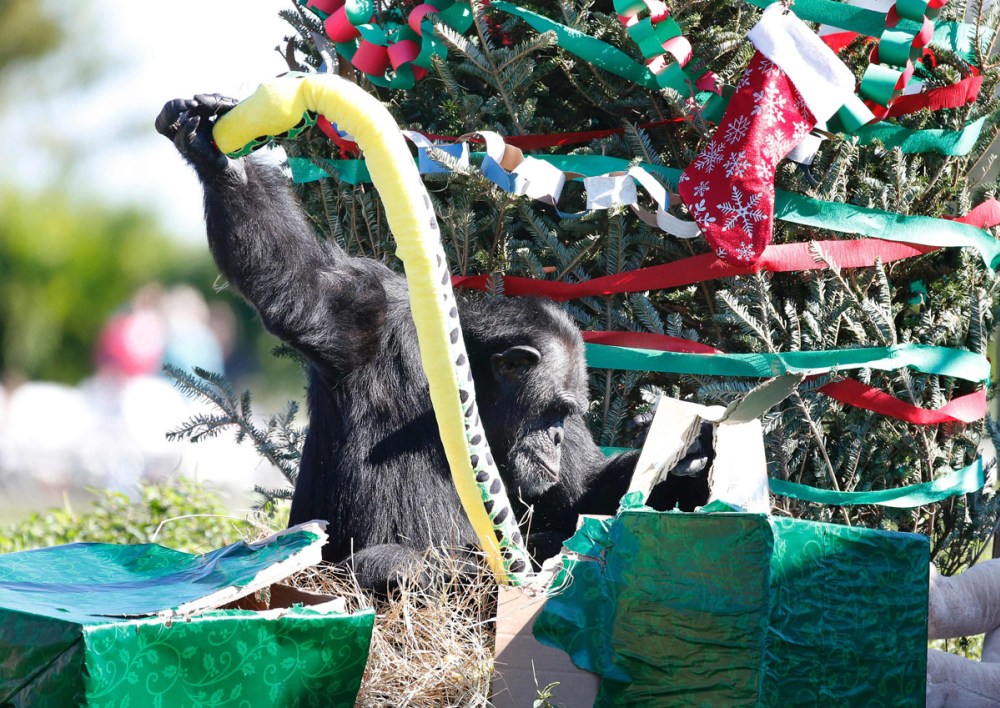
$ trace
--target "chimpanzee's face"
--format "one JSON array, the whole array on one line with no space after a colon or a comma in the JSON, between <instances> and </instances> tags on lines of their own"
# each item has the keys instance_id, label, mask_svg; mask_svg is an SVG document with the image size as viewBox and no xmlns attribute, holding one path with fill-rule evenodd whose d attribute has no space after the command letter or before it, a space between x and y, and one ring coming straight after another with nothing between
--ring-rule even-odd
<instances>
[{"instance_id":1,"label":"chimpanzee's face","mask_svg":"<svg viewBox=\"0 0 1000 708\"><path fill-rule=\"evenodd\" d=\"M573 416L583 416L587 407L586 371L579 334L573 332L573 338L555 333L531 337L532 344L517 344L490 355L492 381L480 406L483 422L491 445L511 494L531 503L559 482L564 450L566 421Z\"/></svg>"}]
</instances>

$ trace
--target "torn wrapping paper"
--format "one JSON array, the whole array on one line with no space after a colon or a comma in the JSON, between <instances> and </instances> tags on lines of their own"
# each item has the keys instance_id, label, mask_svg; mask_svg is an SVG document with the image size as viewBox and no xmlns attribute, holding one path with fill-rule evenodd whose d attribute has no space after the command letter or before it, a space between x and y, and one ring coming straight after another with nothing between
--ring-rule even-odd
<instances>
[{"instance_id":1,"label":"torn wrapping paper","mask_svg":"<svg viewBox=\"0 0 1000 708\"><path fill-rule=\"evenodd\" d=\"M205 705L220 706L353 705L367 659L374 616L371 610L347 615L335 598L304 593L274 583L318 562L326 535L317 522L289 529L256 544L239 543L198 557L152 544L131 546L80 543L0 556L0 705L118 706ZM269 600L264 611L220 608L260 592Z\"/></svg>"}]
</instances>

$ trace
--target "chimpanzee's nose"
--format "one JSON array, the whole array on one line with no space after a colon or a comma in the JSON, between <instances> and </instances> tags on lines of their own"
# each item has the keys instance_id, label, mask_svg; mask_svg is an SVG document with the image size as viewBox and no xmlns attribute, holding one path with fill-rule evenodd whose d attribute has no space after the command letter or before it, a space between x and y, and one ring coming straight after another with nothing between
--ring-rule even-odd
<instances>
[{"instance_id":1,"label":"chimpanzee's nose","mask_svg":"<svg viewBox=\"0 0 1000 708\"><path fill-rule=\"evenodd\" d=\"M558 426L554 426L549 429L550 436L554 446L558 447L562 444L564 436L564 428L560 425Z\"/></svg>"}]
</instances>

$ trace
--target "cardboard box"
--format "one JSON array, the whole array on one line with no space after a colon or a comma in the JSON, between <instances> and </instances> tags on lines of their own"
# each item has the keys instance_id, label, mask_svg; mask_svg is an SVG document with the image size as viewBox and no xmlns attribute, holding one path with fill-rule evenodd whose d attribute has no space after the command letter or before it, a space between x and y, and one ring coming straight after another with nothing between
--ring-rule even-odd
<instances>
[{"instance_id":1,"label":"cardboard box","mask_svg":"<svg viewBox=\"0 0 1000 708\"><path fill-rule=\"evenodd\" d=\"M366 665L374 612L344 613L342 600L283 587L278 582L298 570L318 563L326 535L318 523L291 528L255 544L238 543L199 557L154 545L74 544L0 556L0 704L16 706L246 706L352 706Z\"/></svg>"},{"instance_id":2,"label":"cardboard box","mask_svg":"<svg viewBox=\"0 0 1000 708\"><path fill-rule=\"evenodd\" d=\"M492 702L495 708L530 708L539 696L539 690L554 683L559 684L552 690L558 698L557 704L563 706L589 706L594 704L598 694L599 678L596 674L578 668L564 650L540 643L532 633L532 628L547 599L545 593L531 594L519 588L503 586L499 588Z\"/></svg>"}]
</instances>

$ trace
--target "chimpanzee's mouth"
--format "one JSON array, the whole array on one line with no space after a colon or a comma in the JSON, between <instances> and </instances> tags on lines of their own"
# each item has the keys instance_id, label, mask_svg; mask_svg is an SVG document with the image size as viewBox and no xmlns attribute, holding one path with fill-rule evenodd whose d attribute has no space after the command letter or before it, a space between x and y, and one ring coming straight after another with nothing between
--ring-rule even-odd
<instances>
[{"instance_id":1,"label":"chimpanzee's mouth","mask_svg":"<svg viewBox=\"0 0 1000 708\"><path fill-rule=\"evenodd\" d=\"M558 482L560 473L560 467L557 455L556 461L552 461L537 453L533 455L535 463L555 482Z\"/></svg>"}]
</instances>

